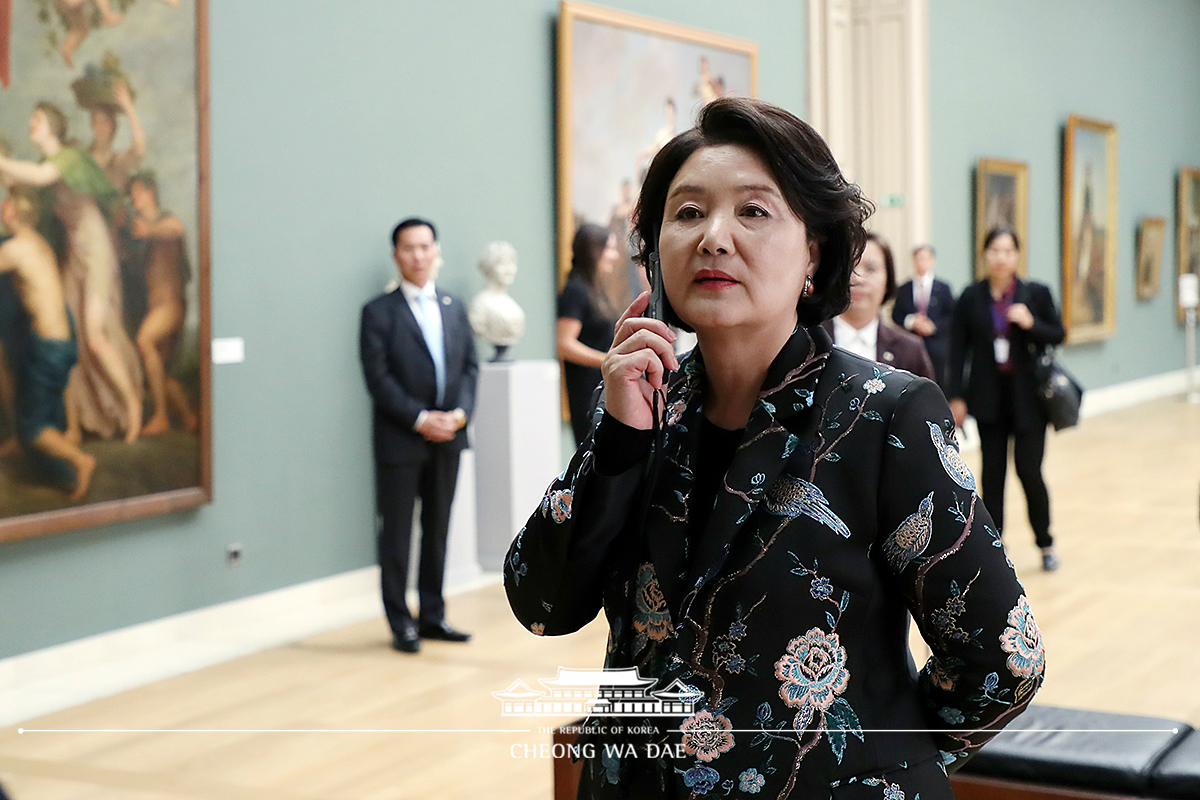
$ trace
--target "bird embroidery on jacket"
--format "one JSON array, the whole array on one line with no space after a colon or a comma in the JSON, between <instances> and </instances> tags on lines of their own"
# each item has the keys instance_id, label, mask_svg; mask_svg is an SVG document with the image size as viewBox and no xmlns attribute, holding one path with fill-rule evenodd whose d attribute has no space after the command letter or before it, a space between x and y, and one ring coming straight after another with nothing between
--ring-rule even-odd
<instances>
[{"instance_id":1,"label":"bird embroidery on jacket","mask_svg":"<svg viewBox=\"0 0 1200 800\"><path fill-rule=\"evenodd\" d=\"M850 538L850 532L844 522L831 510L825 497L818 487L804 480L783 474L775 483L769 491L765 501L767 509L772 513L783 516L794 517L801 515L807 516L825 525L843 537Z\"/></svg>"},{"instance_id":2,"label":"bird embroidery on jacket","mask_svg":"<svg viewBox=\"0 0 1200 800\"><path fill-rule=\"evenodd\" d=\"M883 545L883 550L889 565L896 573L902 572L916 557L922 554L930 542L933 528L931 519L934 508L933 499L934 493L930 492L920 503L917 511L907 517L885 541Z\"/></svg>"},{"instance_id":3,"label":"bird embroidery on jacket","mask_svg":"<svg viewBox=\"0 0 1200 800\"><path fill-rule=\"evenodd\" d=\"M938 452L939 458L943 467L954 482L963 488L971 491L975 490L975 480L970 470L961 456L956 446L950 442L941 428L934 422L926 420L933 443Z\"/></svg>"}]
</instances>

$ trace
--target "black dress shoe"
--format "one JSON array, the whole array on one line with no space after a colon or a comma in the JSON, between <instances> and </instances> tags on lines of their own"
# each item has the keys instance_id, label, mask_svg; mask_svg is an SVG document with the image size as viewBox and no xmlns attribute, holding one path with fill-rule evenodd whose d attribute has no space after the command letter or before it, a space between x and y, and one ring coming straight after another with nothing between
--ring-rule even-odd
<instances>
[{"instance_id":1,"label":"black dress shoe","mask_svg":"<svg viewBox=\"0 0 1200 800\"><path fill-rule=\"evenodd\" d=\"M420 638L415 627L410 625L400 633L393 636L392 644L392 648L400 652L411 653L418 653L420 650Z\"/></svg>"},{"instance_id":2,"label":"black dress shoe","mask_svg":"<svg viewBox=\"0 0 1200 800\"><path fill-rule=\"evenodd\" d=\"M421 623L418 629L420 638L452 642L468 642L472 635L453 629L444 619L435 623Z\"/></svg>"}]
</instances>

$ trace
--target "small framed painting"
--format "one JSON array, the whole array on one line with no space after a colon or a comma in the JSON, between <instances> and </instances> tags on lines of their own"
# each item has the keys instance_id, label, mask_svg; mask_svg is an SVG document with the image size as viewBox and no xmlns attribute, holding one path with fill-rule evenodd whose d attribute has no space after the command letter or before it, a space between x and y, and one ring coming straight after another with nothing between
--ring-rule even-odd
<instances>
[{"instance_id":1,"label":"small framed painting","mask_svg":"<svg viewBox=\"0 0 1200 800\"><path fill-rule=\"evenodd\" d=\"M975 225L975 275L978 280L987 277L987 269L983 254L983 243L988 231L1001 224L1016 231L1023 245L1018 255L1017 274L1023 276L1027 274L1025 250L1027 246L1028 208L1028 165L1023 162L992 158L981 158L977 163L975 175L976 202Z\"/></svg>"},{"instance_id":2,"label":"small framed painting","mask_svg":"<svg viewBox=\"0 0 1200 800\"><path fill-rule=\"evenodd\" d=\"M1064 148L1062 232L1063 276L1063 320L1069 342L1094 341L1112 336L1116 329L1117 162L1117 127L1113 124L1072 114L1066 123Z\"/></svg>"},{"instance_id":3,"label":"small framed painting","mask_svg":"<svg viewBox=\"0 0 1200 800\"><path fill-rule=\"evenodd\" d=\"M1139 225L1135 273L1136 295L1139 299L1150 299L1157 295L1160 287L1161 262L1165 235L1165 219L1161 217L1143 217Z\"/></svg>"}]
</instances>

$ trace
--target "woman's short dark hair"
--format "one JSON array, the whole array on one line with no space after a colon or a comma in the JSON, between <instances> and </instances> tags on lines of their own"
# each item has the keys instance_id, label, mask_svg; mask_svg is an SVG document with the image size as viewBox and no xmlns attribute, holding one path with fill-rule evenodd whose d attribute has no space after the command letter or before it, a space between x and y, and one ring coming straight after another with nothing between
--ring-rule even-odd
<instances>
[{"instance_id":1,"label":"woman's short dark hair","mask_svg":"<svg viewBox=\"0 0 1200 800\"><path fill-rule=\"evenodd\" d=\"M1017 251L1021 251L1021 246L1019 237L1015 230L1009 226L1002 224L994 226L988 230L985 236L982 249L987 250L995 239L1005 235L1010 236Z\"/></svg>"},{"instance_id":2,"label":"woman's short dark hair","mask_svg":"<svg viewBox=\"0 0 1200 800\"><path fill-rule=\"evenodd\" d=\"M883 255L886 273L886 282L885 291L882 301L885 303L894 297L896 289L896 273L893 252L887 240L881 235L874 232L869 232L865 240L873 242L879 247Z\"/></svg>"},{"instance_id":3,"label":"woman's short dark hair","mask_svg":"<svg viewBox=\"0 0 1200 800\"><path fill-rule=\"evenodd\" d=\"M646 174L635 210L634 242L638 250L636 258L645 267L656 248L670 184L688 157L704 147L736 144L754 152L770 171L791 211L805 224L809 238L819 243L820 259L811 294L800 298L797 312L802 325L815 325L840 313L850 304L849 278L866 242L863 224L874 209L856 186L845 179L824 140L806 123L785 110L762 101L742 98L719 98L703 108L694 127L670 140L655 156ZM666 322L689 330L666 301L664 307Z\"/></svg>"}]
</instances>

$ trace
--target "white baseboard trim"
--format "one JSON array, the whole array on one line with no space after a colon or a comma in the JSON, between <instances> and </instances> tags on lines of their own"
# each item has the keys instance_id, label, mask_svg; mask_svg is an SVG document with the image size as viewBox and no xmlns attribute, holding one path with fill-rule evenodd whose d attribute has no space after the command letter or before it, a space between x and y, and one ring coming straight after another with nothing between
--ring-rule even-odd
<instances>
[{"instance_id":1,"label":"white baseboard trim","mask_svg":"<svg viewBox=\"0 0 1200 800\"><path fill-rule=\"evenodd\" d=\"M1081 419L1128 407L1141 403L1186 392L1188 383L1188 369L1179 370L1108 386L1093 390L1085 390L1081 407Z\"/></svg>"},{"instance_id":2,"label":"white baseboard trim","mask_svg":"<svg viewBox=\"0 0 1200 800\"><path fill-rule=\"evenodd\" d=\"M383 617L377 565L88 637L0 660L0 724L5 726L325 632ZM451 595L499 583L501 576L463 569L459 574L447 574L446 594Z\"/></svg>"}]
</instances>

